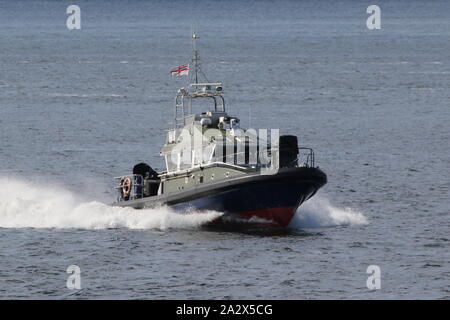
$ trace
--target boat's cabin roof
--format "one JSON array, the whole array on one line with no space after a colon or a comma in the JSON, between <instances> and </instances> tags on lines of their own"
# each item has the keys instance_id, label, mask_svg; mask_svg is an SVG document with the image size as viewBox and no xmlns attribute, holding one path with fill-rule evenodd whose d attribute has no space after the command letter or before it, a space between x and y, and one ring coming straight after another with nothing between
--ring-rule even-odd
<instances>
[{"instance_id":1,"label":"boat's cabin roof","mask_svg":"<svg viewBox=\"0 0 450 320\"><path fill-rule=\"evenodd\" d=\"M207 111L225 113L225 101L222 95L222 83L194 83L189 85L189 89L184 88L180 88L175 99L174 108L174 128L177 129L183 128L186 124L192 121L192 117L197 113L195 109L197 104L205 108L205 100Z\"/></svg>"}]
</instances>

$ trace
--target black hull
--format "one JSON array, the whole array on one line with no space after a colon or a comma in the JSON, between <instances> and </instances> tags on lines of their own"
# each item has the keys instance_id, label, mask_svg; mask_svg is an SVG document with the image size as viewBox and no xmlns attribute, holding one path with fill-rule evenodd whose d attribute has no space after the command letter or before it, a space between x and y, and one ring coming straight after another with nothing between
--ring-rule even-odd
<instances>
[{"instance_id":1,"label":"black hull","mask_svg":"<svg viewBox=\"0 0 450 320\"><path fill-rule=\"evenodd\" d=\"M236 220L243 219L257 222L263 220L282 226L287 226L298 208L302 203L313 196L327 181L326 174L317 168L298 167L281 169L274 175L249 175L202 185L191 189L157 196L134 200L119 202L114 205L129 206L137 208L153 207L159 205L167 205L176 210L187 212L191 210L201 211L212 210L225 213L220 220Z\"/></svg>"}]
</instances>

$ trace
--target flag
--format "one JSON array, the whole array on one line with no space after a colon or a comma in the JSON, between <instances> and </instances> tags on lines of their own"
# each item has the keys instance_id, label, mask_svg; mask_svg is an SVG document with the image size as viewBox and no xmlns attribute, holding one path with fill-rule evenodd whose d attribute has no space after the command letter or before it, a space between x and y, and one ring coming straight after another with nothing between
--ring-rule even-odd
<instances>
[{"instance_id":1,"label":"flag","mask_svg":"<svg viewBox=\"0 0 450 320\"><path fill-rule=\"evenodd\" d=\"M172 76L179 76L188 75L189 71L189 64L185 65L179 66L178 67L171 70L170 72Z\"/></svg>"}]
</instances>

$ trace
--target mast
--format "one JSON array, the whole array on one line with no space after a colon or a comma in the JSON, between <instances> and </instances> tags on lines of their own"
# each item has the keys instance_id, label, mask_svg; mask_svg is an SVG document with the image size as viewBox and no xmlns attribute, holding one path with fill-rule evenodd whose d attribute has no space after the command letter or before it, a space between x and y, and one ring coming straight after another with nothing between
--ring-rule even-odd
<instances>
[{"instance_id":1,"label":"mast","mask_svg":"<svg viewBox=\"0 0 450 320\"><path fill-rule=\"evenodd\" d=\"M194 72L194 76L193 74L194 79L193 79L196 84L198 83L198 71L200 66L200 62L199 59L200 59L196 45L196 40L200 37L194 33L192 35L192 40L193 56L192 61Z\"/></svg>"},{"instance_id":2,"label":"mast","mask_svg":"<svg viewBox=\"0 0 450 320\"><path fill-rule=\"evenodd\" d=\"M174 109L174 129L170 132L173 136L168 137L168 141L175 142L175 131L180 128L186 125L186 117L192 114L192 100L195 98L212 98L214 101L214 111L218 111L225 112L225 102L222 93L222 83L216 82L210 82L201 69L200 57L198 51L196 42L199 37L196 33L192 33L192 43L193 55L189 67L189 78L190 84L188 84L188 89L184 88L180 88L175 98ZM207 82L198 82L199 71L206 81Z\"/></svg>"}]
</instances>

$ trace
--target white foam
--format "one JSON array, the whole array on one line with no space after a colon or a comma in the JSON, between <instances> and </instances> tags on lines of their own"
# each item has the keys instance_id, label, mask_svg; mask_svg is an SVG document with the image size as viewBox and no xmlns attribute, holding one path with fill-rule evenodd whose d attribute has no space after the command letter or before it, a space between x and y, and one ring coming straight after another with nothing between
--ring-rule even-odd
<instances>
[{"instance_id":1,"label":"white foam","mask_svg":"<svg viewBox=\"0 0 450 320\"><path fill-rule=\"evenodd\" d=\"M94 229L117 228L144 229L158 229L165 230L171 228L195 228L220 216L218 212L178 214L166 207L138 210L127 208L113 207L96 201L84 202L80 200L78 196L63 188L55 186L48 186L12 178L0 178L0 184L2 188L0 195L0 227L7 228L71 228Z\"/></svg>"},{"instance_id":2,"label":"white foam","mask_svg":"<svg viewBox=\"0 0 450 320\"><path fill-rule=\"evenodd\" d=\"M331 202L323 195L315 195L314 197L302 204L291 222L289 226L292 228L306 228L329 227L345 225L362 225L368 223L367 218L361 213L349 208L339 208L331 204Z\"/></svg>"}]
</instances>

